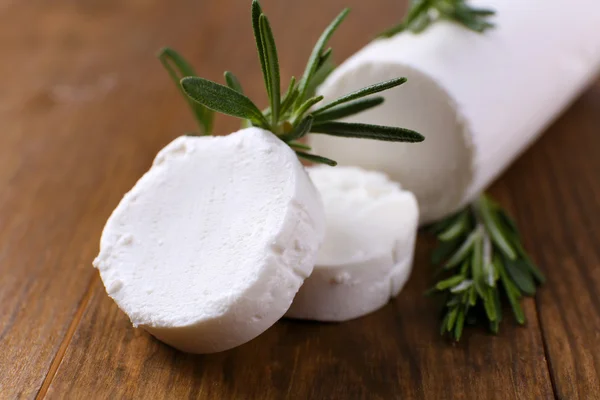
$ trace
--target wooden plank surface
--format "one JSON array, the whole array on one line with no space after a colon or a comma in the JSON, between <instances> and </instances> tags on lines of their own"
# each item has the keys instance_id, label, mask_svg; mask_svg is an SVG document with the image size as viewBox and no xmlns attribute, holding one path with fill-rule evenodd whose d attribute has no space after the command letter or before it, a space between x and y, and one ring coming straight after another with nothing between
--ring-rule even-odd
<instances>
[{"instance_id":1,"label":"wooden plank surface","mask_svg":"<svg viewBox=\"0 0 600 400\"><path fill-rule=\"evenodd\" d=\"M519 160L504 178L510 192L520 195L514 202L516 218L521 219L527 246L547 272L548 282L537 298L537 306L551 372L558 399L600 399L600 214L600 96L600 84L597 83L581 97L565 115L559 119L533 150Z\"/></svg>"},{"instance_id":2,"label":"wooden plank surface","mask_svg":"<svg viewBox=\"0 0 600 400\"><path fill-rule=\"evenodd\" d=\"M429 284L428 252L432 244L423 236L418 245L414 275L398 299L370 316L342 324L318 324L283 320L260 337L239 348L216 355L196 356L180 354L133 327L105 293L92 264L103 223L120 198L149 166L157 150L194 125L188 111L153 55L160 46L171 44L192 60L203 76L220 81L223 69L234 70L252 98L265 100L249 22L249 1L75 1L47 2L39 1L0 3L0 73L5 77L0 88L0 377L0 398L179 398L400 398L553 398L594 398L600 391L600 215L600 84L589 90L495 185L492 192L517 215L528 247L549 276L548 282L536 299L524 302L529 323L524 329L506 322L496 338L482 331L470 331L459 345L452 345L438 336L434 301L420 295ZM379 0L372 2L342 0L290 2L263 0L278 41L283 78L300 73L318 33L343 6L351 6L354 12L332 42L337 61L359 49L382 27L398 20L407 1ZM225 133L238 127L235 120L218 117L218 132Z\"/></svg>"},{"instance_id":3,"label":"wooden plank surface","mask_svg":"<svg viewBox=\"0 0 600 400\"><path fill-rule=\"evenodd\" d=\"M428 284L426 244L418 247L417 265L425 267L414 275L407 289L394 301L379 311L364 318L341 324L323 324L283 320L259 337L247 344L223 353L201 356L186 355L163 345L146 334L132 328L128 320L107 297L101 284L97 284L90 304L48 394L50 398L79 398L88 393L101 393L108 398L222 398L226 399L333 398L345 399L360 398L390 399L400 395L404 398L448 399L459 398L488 399L502 393L508 398L552 398L552 391L533 302L528 302L526 309L530 323L527 329L507 325L502 335L495 337L479 331L467 336L457 347L439 338L433 302L421 296Z\"/></svg>"}]
</instances>

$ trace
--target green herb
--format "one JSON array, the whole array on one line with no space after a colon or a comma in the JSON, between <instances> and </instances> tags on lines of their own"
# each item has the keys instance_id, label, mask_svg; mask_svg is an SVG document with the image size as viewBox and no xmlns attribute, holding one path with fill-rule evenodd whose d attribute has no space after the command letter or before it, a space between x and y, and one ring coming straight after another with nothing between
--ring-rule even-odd
<instances>
[{"instance_id":1,"label":"green herb","mask_svg":"<svg viewBox=\"0 0 600 400\"><path fill-rule=\"evenodd\" d=\"M335 161L308 152L311 148L296 141L310 133L327 134L337 136L401 142L419 142L424 140L423 136L411 130L395 127L338 122L338 120L380 105L385 99L373 95L403 84L407 79L401 77L367 87L341 97L323 106L316 106L323 101L323 96L315 96L315 90L333 69L332 49L326 47L329 40L348 13L348 8L341 12L325 30L315 45L303 74L298 83L293 77L284 95L281 94L280 72L276 44L267 16L263 13L258 1L254 0L251 7L252 23L259 59L270 106L262 112L244 93L238 79L230 72L225 73L226 86L196 76L187 62L172 49L164 49L160 56L168 71L186 96L192 106L203 134L211 134L213 111L241 118L247 124L271 131L292 148L299 157L318 163L336 165ZM170 67L167 60L176 65L177 71Z\"/></svg>"},{"instance_id":2,"label":"green herb","mask_svg":"<svg viewBox=\"0 0 600 400\"><path fill-rule=\"evenodd\" d=\"M469 29L480 33L486 30L494 27L494 24L488 21L488 18L494 16L495 12L490 9L475 8L468 5L465 0L411 0L409 9L403 21L399 24L380 34L381 37L391 37L398 33L405 31L411 31L414 33L419 33L427 29L430 25L439 20L445 20L457 23Z\"/></svg>"},{"instance_id":3,"label":"green herb","mask_svg":"<svg viewBox=\"0 0 600 400\"><path fill-rule=\"evenodd\" d=\"M423 140L423 136L413 131L401 128L357 123L333 122L322 122L313 124L311 132L316 133L321 133L335 136L351 138L361 138L395 142L399 141L404 142L419 142Z\"/></svg>"},{"instance_id":4,"label":"green herb","mask_svg":"<svg viewBox=\"0 0 600 400\"><path fill-rule=\"evenodd\" d=\"M179 82L183 77L192 76L197 76L193 68L185 59L172 49L168 48L164 48L159 51L157 56L173 80L179 88L182 94L185 94ZM196 102L190 99L186 99L199 125L201 135L209 135L212 131L214 114L211 110Z\"/></svg>"},{"instance_id":5,"label":"green herb","mask_svg":"<svg viewBox=\"0 0 600 400\"><path fill-rule=\"evenodd\" d=\"M182 86L185 92L191 98L209 109L225 114L249 120L255 125L267 129L271 126L266 117L250 99L233 89L199 77L187 77L182 79Z\"/></svg>"},{"instance_id":6,"label":"green herb","mask_svg":"<svg viewBox=\"0 0 600 400\"><path fill-rule=\"evenodd\" d=\"M366 96L384 91L393 88L402 84L406 82L406 78L398 78L363 88L357 91L351 93L347 95L341 97L326 105L321 107L313 112L313 114L317 115L325 111L342 104L347 103L353 100L364 98Z\"/></svg>"},{"instance_id":7,"label":"green herb","mask_svg":"<svg viewBox=\"0 0 600 400\"><path fill-rule=\"evenodd\" d=\"M523 249L519 233L514 222L503 209L487 196L483 195L469 206L456 214L430 226L429 230L436 234L440 244L432 255L432 263L438 266L438 273L444 275L429 292L443 295L445 299L442 324L442 333L447 333L456 340L460 339L466 321L479 318L485 319L491 331L497 334L502 316L502 298L507 299L519 324L525 324L525 317L519 301L524 296L534 296L537 286L543 283L545 278Z\"/></svg>"},{"instance_id":8,"label":"green herb","mask_svg":"<svg viewBox=\"0 0 600 400\"><path fill-rule=\"evenodd\" d=\"M325 122L344 118L380 105L384 102L384 97L371 97L369 98L359 99L344 105L332 108L329 110L320 112L320 113L314 117L316 122Z\"/></svg>"},{"instance_id":9,"label":"green herb","mask_svg":"<svg viewBox=\"0 0 600 400\"><path fill-rule=\"evenodd\" d=\"M243 90L241 85L239 81L236 76L232 73L228 71L227 70L224 74L225 79L228 87L236 91L241 94L243 94Z\"/></svg>"}]
</instances>

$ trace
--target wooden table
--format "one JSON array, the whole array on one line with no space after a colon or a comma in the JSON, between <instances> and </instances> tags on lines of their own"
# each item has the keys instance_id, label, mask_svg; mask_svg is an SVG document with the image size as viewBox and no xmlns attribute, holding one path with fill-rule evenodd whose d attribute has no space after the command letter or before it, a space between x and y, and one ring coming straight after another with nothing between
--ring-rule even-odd
<instances>
[{"instance_id":1,"label":"wooden table","mask_svg":"<svg viewBox=\"0 0 600 400\"><path fill-rule=\"evenodd\" d=\"M491 189L494 195L513 212L522 228L527 248L548 275L548 282L535 298L523 302L528 322L525 328L506 321L497 337L479 329L469 330L458 346L439 337L435 301L421 295L432 279L427 255L433 245L425 236L419 242L413 277L398 298L376 313L344 324L306 323L284 320L250 343L221 354L194 356L175 351L132 326L105 293L97 272L91 267L103 224L121 197L145 171L159 148L194 126L188 110L153 54L161 45L173 45L193 61L202 75L219 81L225 68L238 74L251 97L265 100L250 27L249 0L123 1L112 0L78 1L7 0L0 3L0 354L0 398L77 398L340 399L368 398L485 399L600 398L600 83L589 89ZM376 32L401 18L406 0L307 0L299 1L263 0L278 40L283 77L301 73L310 50L321 30L345 4L355 9L333 41L337 60L342 60L365 44ZM238 126L233 119L217 118L218 131L225 134Z\"/></svg>"}]
</instances>

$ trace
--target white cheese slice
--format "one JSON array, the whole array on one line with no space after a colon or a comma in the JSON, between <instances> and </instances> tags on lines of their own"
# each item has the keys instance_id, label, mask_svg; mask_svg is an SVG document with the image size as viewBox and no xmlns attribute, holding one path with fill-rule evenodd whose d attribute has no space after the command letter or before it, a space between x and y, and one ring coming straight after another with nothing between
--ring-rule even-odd
<instances>
[{"instance_id":1,"label":"white cheese slice","mask_svg":"<svg viewBox=\"0 0 600 400\"><path fill-rule=\"evenodd\" d=\"M418 208L416 200L412 193L401 190L399 184L390 181L384 174L351 167L318 167L308 168L310 177L321 194L325 208L326 224L325 240L318 254L316 266L312 274L304 283L287 313L287 317L327 321L343 321L359 317L378 309L399 293L411 272L418 218Z\"/></svg>"},{"instance_id":2,"label":"white cheese slice","mask_svg":"<svg viewBox=\"0 0 600 400\"><path fill-rule=\"evenodd\" d=\"M399 76L406 76L409 80L405 85L382 93L387 102L373 110L354 116L349 120L412 128L423 134L426 140L418 145L412 144L346 140L324 135L310 135L310 143L317 154L324 154L344 165L354 165L385 172L415 194L418 199L423 223L438 219L458 209L488 186L570 103L600 70L600 0L480 0L469 4L496 9L495 28L481 35L449 22L436 23L422 34L403 33L391 38L373 42L348 59L332 74L318 91L329 100L364 86Z\"/></svg>"},{"instance_id":3,"label":"white cheese slice","mask_svg":"<svg viewBox=\"0 0 600 400\"><path fill-rule=\"evenodd\" d=\"M318 249L324 237L324 212L320 197L293 151L270 132L251 127L224 137L179 137L160 151L151 168L124 197L109 219L102 234L99 254L95 262L108 293L129 317L134 325L145 329L161 341L186 352L207 353L225 350L249 341L270 327L286 312L303 281L312 271Z\"/></svg>"}]
</instances>

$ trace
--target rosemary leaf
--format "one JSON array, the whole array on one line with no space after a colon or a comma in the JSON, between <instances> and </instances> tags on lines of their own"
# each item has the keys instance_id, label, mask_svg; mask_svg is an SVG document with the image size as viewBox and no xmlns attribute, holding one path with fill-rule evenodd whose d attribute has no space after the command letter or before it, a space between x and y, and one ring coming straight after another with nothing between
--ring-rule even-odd
<instances>
[{"instance_id":1,"label":"rosemary leaf","mask_svg":"<svg viewBox=\"0 0 600 400\"><path fill-rule=\"evenodd\" d=\"M288 112L290 109L291 105L292 105L299 94L299 92L296 87L290 95L290 96L286 97L286 100L282 105L280 112L283 115L287 116Z\"/></svg>"},{"instance_id":2,"label":"rosemary leaf","mask_svg":"<svg viewBox=\"0 0 600 400\"><path fill-rule=\"evenodd\" d=\"M497 214L501 223L508 229L509 229L512 234L518 238L520 237L520 234L513 219L508 215L508 213L501 209L497 210Z\"/></svg>"},{"instance_id":3,"label":"rosemary leaf","mask_svg":"<svg viewBox=\"0 0 600 400\"><path fill-rule=\"evenodd\" d=\"M313 115L308 115L297 125L288 133L279 137L286 142L299 139L301 138L310 132L311 127L313 123Z\"/></svg>"},{"instance_id":4,"label":"rosemary leaf","mask_svg":"<svg viewBox=\"0 0 600 400\"><path fill-rule=\"evenodd\" d=\"M497 334L498 334L499 331L500 321L496 320L492 321L489 321L489 328L492 333Z\"/></svg>"},{"instance_id":5,"label":"rosemary leaf","mask_svg":"<svg viewBox=\"0 0 600 400\"><path fill-rule=\"evenodd\" d=\"M199 77L186 77L181 80L181 84L186 94L192 99L210 109L229 115L250 120L255 124L266 129L270 128L268 122L261 112L250 99L230 88Z\"/></svg>"},{"instance_id":6,"label":"rosemary leaf","mask_svg":"<svg viewBox=\"0 0 600 400\"><path fill-rule=\"evenodd\" d=\"M465 278L463 275L456 275L454 276L439 282L435 286L437 290L443 290L451 288L456 286L462 282Z\"/></svg>"},{"instance_id":7,"label":"rosemary leaf","mask_svg":"<svg viewBox=\"0 0 600 400\"><path fill-rule=\"evenodd\" d=\"M491 9L481 9L473 8L469 7L469 12L473 15L481 17L490 17L495 15L495 11Z\"/></svg>"},{"instance_id":8,"label":"rosemary leaf","mask_svg":"<svg viewBox=\"0 0 600 400\"><path fill-rule=\"evenodd\" d=\"M462 217L463 214L468 214L468 210L464 209L446 218L428 225L426 228L427 231L435 235L438 235L449 227Z\"/></svg>"},{"instance_id":9,"label":"rosemary leaf","mask_svg":"<svg viewBox=\"0 0 600 400\"><path fill-rule=\"evenodd\" d=\"M414 21L409 25L410 29L414 34L418 34L423 32L432 24L433 20L430 14L428 13L425 13L418 15Z\"/></svg>"},{"instance_id":10,"label":"rosemary leaf","mask_svg":"<svg viewBox=\"0 0 600 400\"><path fill-rule=\"evenodd\" d=\"M466 213L462 213L459 218L455 220L455 222L448 227L442 232L438 235L438 239L444 242L452 241L456 239L468 229L468 216Z\"/></svg>"},{"instance_id":11,"label":"rosemary leaf","mask_svg":"<svg viewBox=\"0 0 600 400\"><path fill-rule=\"evenodd\" d=\"M489 321L495 321L496 319L496 309L494 301L494 296L493 291L489 288L485 290L483 299L485 312Z\"/></svg>"},{"instance_id":12,"label":"rosemary leaf","mask_svg":"<svg viewBox=\"0 0 600 400\"><path fill-rule=\"evenodd\" d=\"M513 311L515 318L519 324L523 325L526 321L524 313L522 308L519 302L519 299L513 294L507 291L506 293Z\"/></svg>"},{"instance_id":13,"label":"rosemary leaf","mask_svg":"<svg viewBox=\"0 0 600 400\"><path fill-rule=\"evenodd\" d=\"M495 268L493 263L491 262L484 262L483 265L483 279L486 284L490 287L495 287L496 280L495 277Z\"/></svg>"},{"instance_id":14,"label":"rosemary leaf","mask_svg":"<svg viewBox=\"0 0 600 400\"><path fill-rule=\"evenodd\" d=\"M460 273L463 276L467 276L467 272L470 270L471 264L471 259L470 257L466 257L463 262L461 266ZM448 269L448 267L445 268Z\"/></svg>"},{"instance_id":15,"label":"rosemary leaf","mask_svg":"<svg viewBox=\"0 0 600 400\"><path fill-rule=\"evenodd\" d=\"M457 307L453 307L450 312L449 315L447 325L447 330L448 332L452 331L455 323L458 316L458 313L459 311Z\"/></svg>"},{"instance_id":16,"label":"rosemary leaf","mask_svg":"<svg viewBox=\"0 0 600 400\"><path fill-rule=\"evenodd\" d=\"M180 83L181 79L188 76L195 76L196 74L193 68L184 58L171 48L165 47L160 50L157 56L164 67L167 71L179 90L184 96L200 128L202 135L211 135L214 115L213 112L202 105L188 98L183 89Z\"/></svg>"},{"instance_id":17,"label":"rosemary leaf","mask_svg":"<svg viewBox=\"0 0 600 400\"><path fill-rule=\"evenodd\" d=\"M305 144L298 142L297 142L291 141L293 142L288 142L288 145L294 149L304 150L309 151L313 149L309 146Z\"/></svg>"},{"instance_id":18,"label":"rosemary leaf","mask_svg":"<svg viewBox=\"0 0 600 400\"><path fill-rule=\"evenodd\" d=\"M535 284L526 264L519 261L506 260L505 267L506 271L515 284L520 290L522 292L532 297L535 294L536 290Z\"/></svg>"},{"instance_id":19,"label":"rosemary leaf","mask_svg":"<svg viewBox=\"0 0 600 400\"><path fill-rule=\"evenodd\" d=\"M483 222L490 234L490 236L493 241L503 252L508 258L512 260L516 259L516 253L509 242L506 238L498 224L485 196L481 196L475 203L481 216Z\"/></svg>"},{"instance_id":20,"label":"rosemary leaf","mask_svg":"<svg viewBox=\"0 0 600 400\"><path fill-rule=\"evenodd\" d=\"M315 96L317 88L320 86L333 71L335 69L335 65L330 56L324 61L316 71L313 76L308 86L305 97L311 97Z\"/></svg>"},{"instance_id":21,"label":"rosemary leaf","mask_svg":"<svg viewBox=\"0 0 600 400\"><path fill-rule=\"evenodd\" d=\"M462 335L463 330L465 321L466 310L459 310L454 330L454 340L459 341Z\"/></svg>"},{"instance_id":22,"label":"rosemary leaf","mask_svg":"<svg viewBox=\"0 0 600 400\"><path fill-rule=\"evenodd\" d=\"M294 102L299 92L296 87L296 80L294 76L292 76L286 92L283 97L281 104L280 115L285 116L290 107Z\"/></svg>"},{"instance_id":23,"label":"rosemary leaf","mask_svg":"<svg viewBox=\"0 0 600 400\"><path fill-rule=\"evenodd\" d=\"M326 63L330 62L332 55L332 48L330 47L320 56L319 61L317 65L317 71L322 68Z\"/></svg>"},{"instance_id":24,"label":"rosemary leaf","mask_svg":"<svg viewBox=\"0 0 600 400\"><path fill-rule=\"evenodd\" d=\"M317 96L309 99L302 103L294 113L294 117L293 117L295 122L301 120L306 112L313 106L319 102L323 100L323 96Z\"/></svg>"},{"instance_id":25,"label":"rosemary leaf","mask_svg":"<svg viewBox=\"0 0 600 400\"><path fill-rule=\"evenodd\" d=\"M481 236L480 231L475 231L478 233L474 240L473 246L473 250L471 253L471 270L472 278L475 283L476 289L481 287L482 279L482 265L483 241Z\"/></svg>"},{"instance_id":26,"label":"rosemary leaf","mask_svg":"<svg viewBox=\"0 0 600 400\"><path fill-rule=\"evenodd\" d=\"M280 75L277 51L273 34L268 19L263 13L259 18L260 33L263 46L264 56L268 77L268 91L270 94L270 103L271 109L272 125L275 126L279 120L280 101Z\"/></svg>"},{"instance_id":27,"label":"rosemary leaf","mask_svg":"<svg viewBox=\"0 0 600 400\"><path fill-rule=\"evenodd\" d=\"M537 282L539 284L543 284L546 280L545 276L540 270L527 256L523 256L522 261L527 267L529 271Z\"/></svg>"},{"instance_id":28,"label":"rosemary leaf","mask_svg":"<svg viewBox=\"0 0 600 400\"><path fill-rule=\"evenodd\" d=\"M317 115L325 111L344 103L383 91L388 90L397 86L401 85L407 81L407 78L401 77L366 87L341 97L330 103L314 111L313 114Z\"/></svg>"},{"instance_id":29,"label":"rosemary leaf","mask_svg":"<svg viewBox=\"0 0 600 400\"><path fill-rule=\"evenodd\" d=\"M336 166L337 162L333 160L320 156L312 154L296 151L296 154L300 157L312 162L316 163L325 164L331 166Z\"/></svg>"},{"instance_id":30,"label":"rosemary leaf","mask_svg":"<svg viewBox=\"0 0 600 400\"><path fill-rule=\"evenodd\" d=\"M496 255L493 256L493 262L492 260L493 266L494 280L497 281L499 280L500 276L500 268L502 268L502 262L500 256Z\"/></svg>"},{"instance_id":31,"label":"rosemary leaf","mask_svg":"<svg viewBox=\"0 0 600 400\"><path fill-rule=\"evenodd\" d=\"M470 234L461 246L446 263L445 268L449 268L457 265L461 263L470 253L474 246L476 241L480 234L480 231L476 230Z\"/></svg>"},{"instance_id":32,"label":"rosemary leaf","mask_svg":"<svg viewBox=\"0 0 600 400\"><path fill-rule=\"evenodd\" d=\"M513 245L516 249L521 258L522 262L524 262L536 281L540 284L544 283L546 279L543 273L539 269L531 260L528 255L523 248L523 247L519 240L519 237L513 237Z\"/></svg>"},{"instance_id":33,"label":"rosemary leaf","mask_svg":"<svg viewBox=\"0 0 600 400\"><path fill-rule=\"evenodd\" d=\"M357 138L372 139L384 141L401 142L420 142L425 139L422 135L414 131L403 128L355 123L333 122L323 122L325 123L314 124L311 132L331 135L340 137Z\"/></svg>"},{"instance_id":34,"label":"rosemary leaf","mask_svg":"<svg viewBox=\"0 0 600 400\"><path fill-rule=\"evenodd\" d=\"M505 290L506 295L512 308L515 318L519 324L525 324L525 318L524 313L519 302L520 298L521 298L519 290L509 278L502 265L500 265L499 272L501 281Z\"/></svg>"},{"instance_id":35,"label":"rosemary leaf","mask_svg":"<svg viewBox=\"0 0 600 400\"><path fill-rule=\"evenodd\" d=\"M475 306L477 301L477 290L476 292L475 286L471 286L470 291L469 289L468 305L471 306Z\"/></svg>"},{"instance_id":36,"label":"rosemary leaf","mask_svg":"<svg viewBox=\"0 0 600 400\"><path fill-rule=\"evenodd\" d=\"M315 115L315 123L337 120L368 110L383 103L385 99L382 97L370 97L372 98L360 99L341 105L331 109Z\"/></svg>"},{"instance_id":37,"label":"rosemary leaf","mask_svg":"<svg viewBox=\"0 0 600 400\"><path fill-rule=\"evenodd\" d=\"M265 58L265 54L264 45L262 38L260 27L260 18L262 14L262 9L258 1L259 0L253 0L251 8L252 24L255 40L264 80L266 86L269 99L271 98L270 88L269 77L267 66L267 62Z\"/></svg>"},{"instance_id":38,"label":"rosemary leaf","mask_svg":"<svg viewBox=\"0 0 600 400\"><path fill-rule=\"evenodd\" d=\"M306 97L309 86L314 75L318 68L323 52L325 46L335 31L346 17L350 10L346 8L339 14L325 30L317 42L312 52L303 75L300 81L299 88L299 95L296 101L298 105L302 103Z\"/></svg>"},{"instance_id":39,"label":"rosemary leaf","mask_svg":"<svg viewBox=\"0 0 600 400\"><path fill-rule=\"evenodd\" d=\"M241 94L243 94L243 90L239 81L235 75L229 71L226 71L224 74L225 79L228 87L232 89Z\"/></svg>"},{"instance_id":40,"label":"rosemary leaf","mask_svg":"<svg viewBox=\"0 0 600 400\"><path fill-rule=\"evenodd\" d=\"M473 285L473 281L471 280L465 279L457 285L453 287L450 289L451 293L461 293L466 291Z\"/></svg>"}]
</instances>

